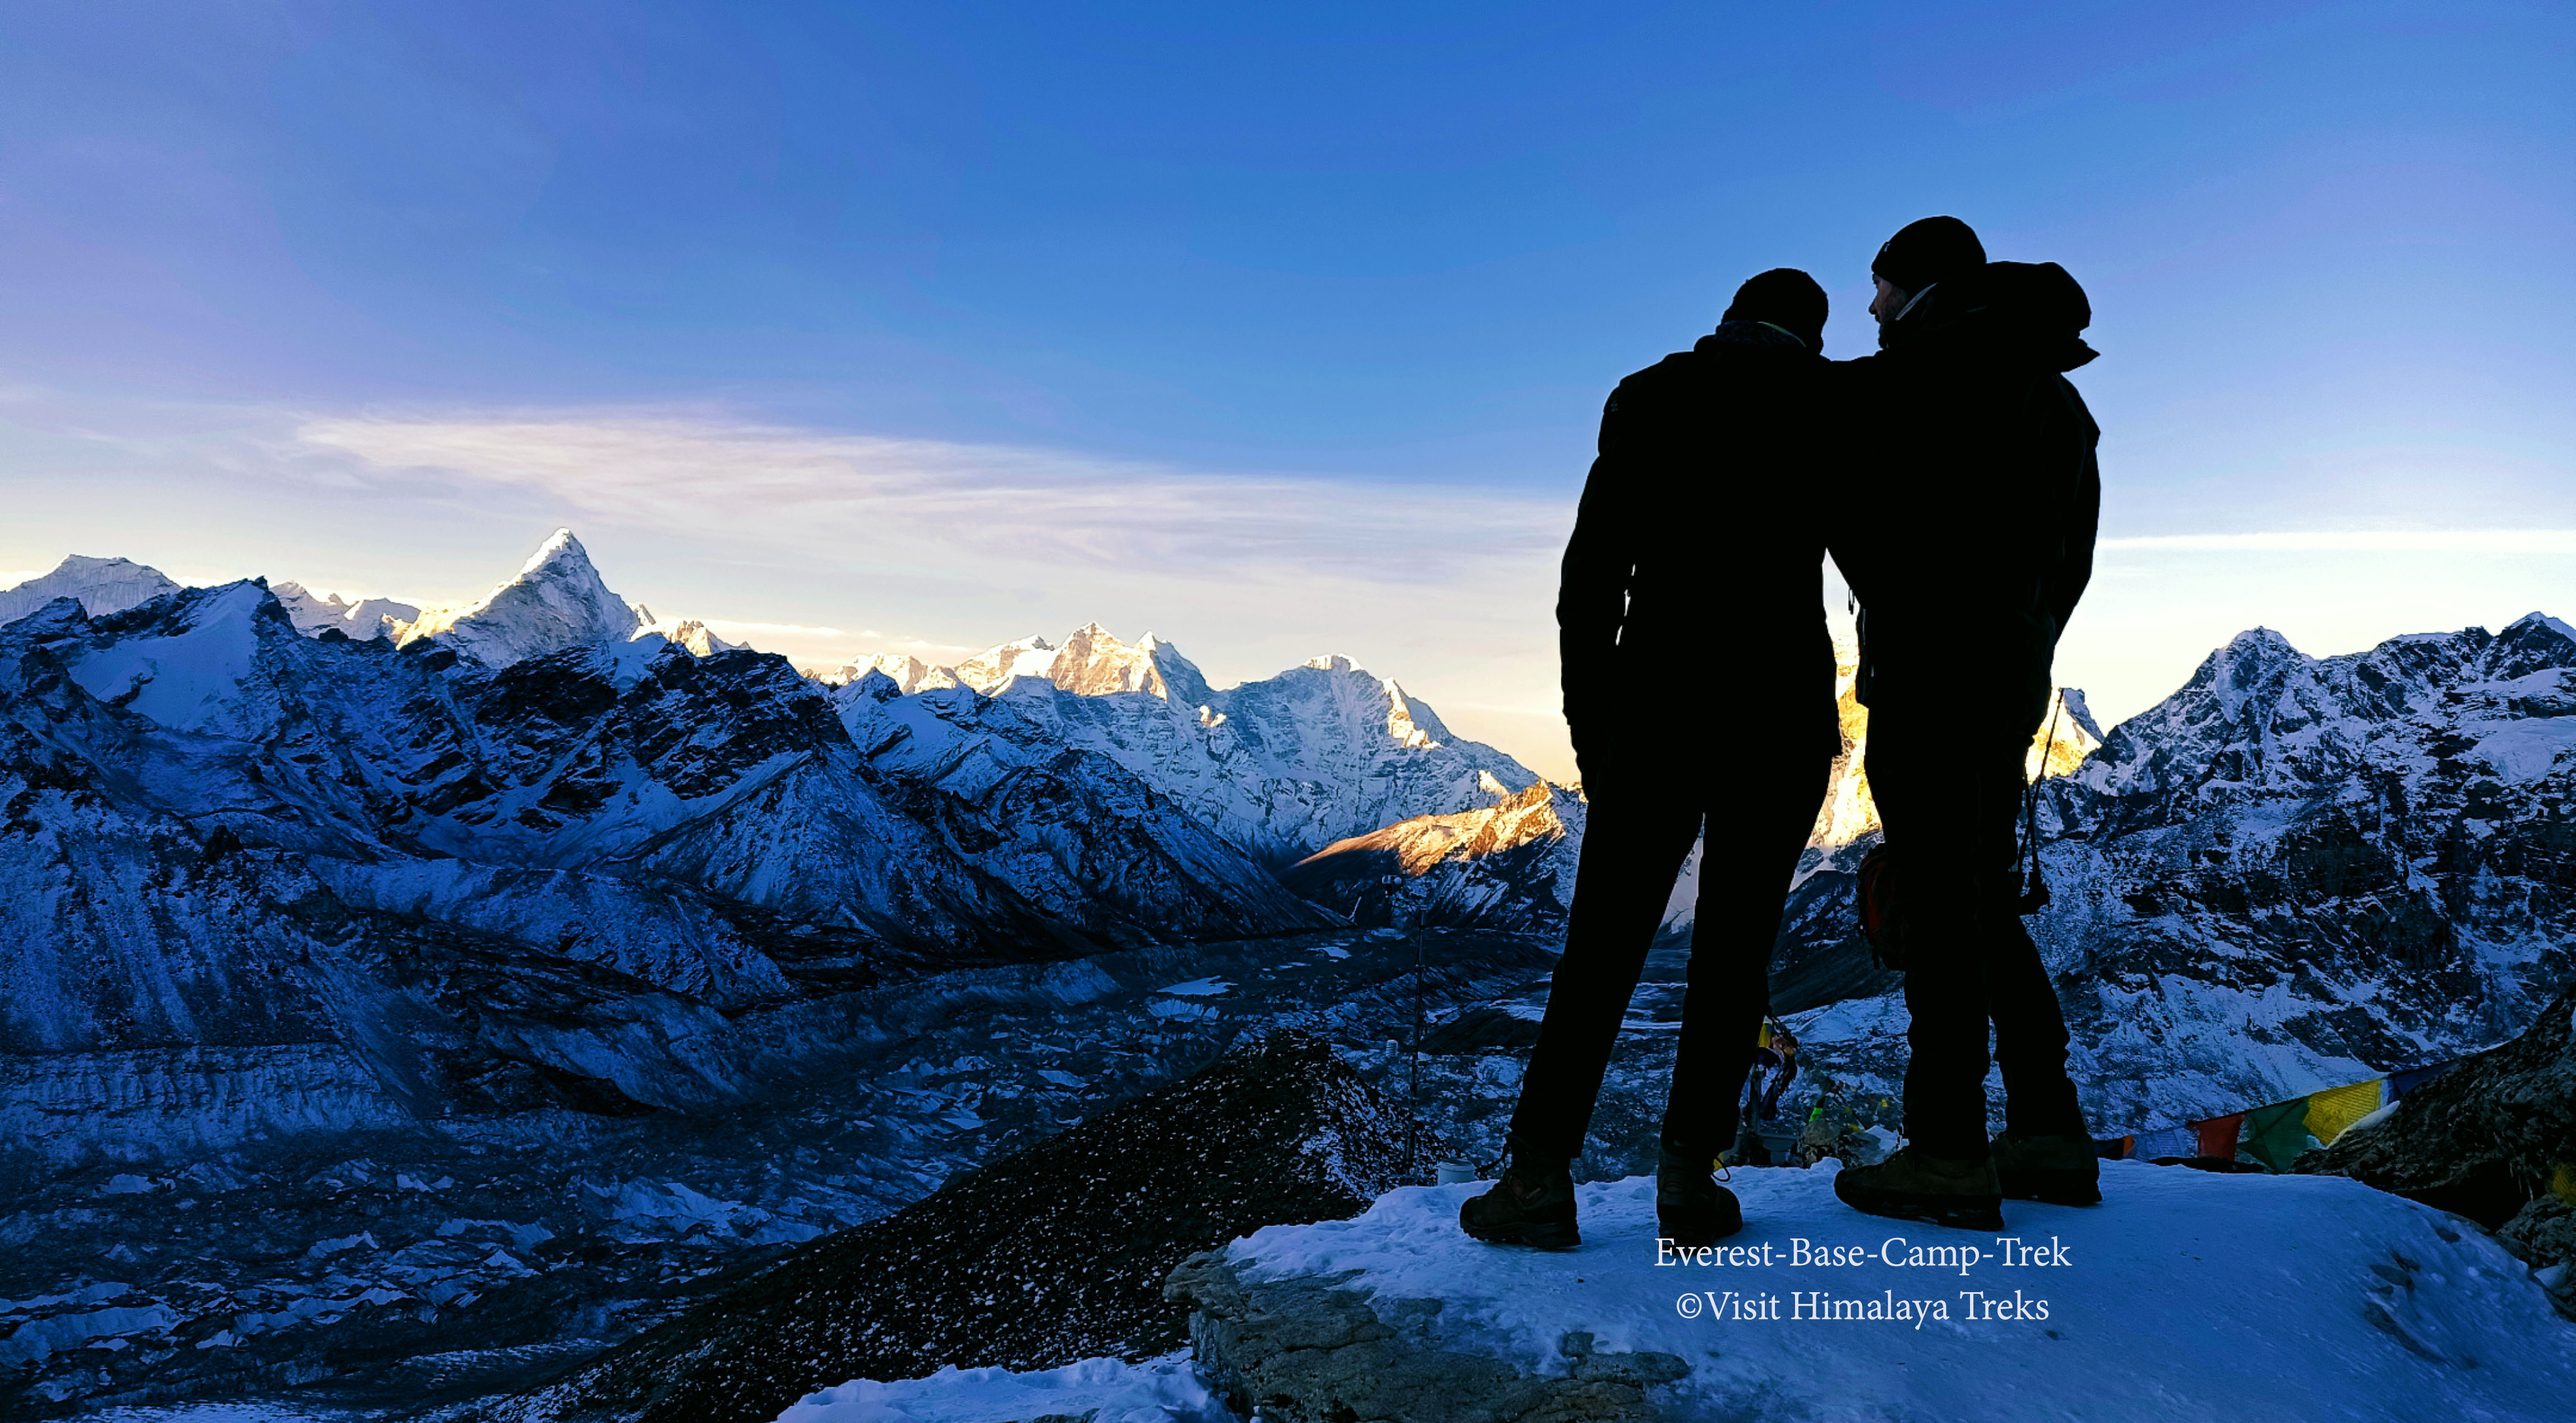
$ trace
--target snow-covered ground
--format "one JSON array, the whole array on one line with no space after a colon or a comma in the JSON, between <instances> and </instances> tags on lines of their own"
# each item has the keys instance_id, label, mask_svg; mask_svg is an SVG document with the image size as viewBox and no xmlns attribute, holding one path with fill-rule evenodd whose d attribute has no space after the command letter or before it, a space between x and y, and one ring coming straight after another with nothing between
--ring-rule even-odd
<instances>
[{"instance_id":1,"label":"snow-covered ground","mask_svg":"<svg viewBox=\"0 0 2576 1423\"><path fill-rule=\"evenodd\" d=\"M1484 1184L1397 1189L1355 1220L1267 1228L1229 1247L1247 1281L1358 1272L1340 1288L1370 1290L1382 1318L1401 1300L1437 1298L1436 1346L1490 1354L1537 1375L1566 1373L1561 1340L1588 1331L1598 1352L1667 1352L1691 1367L1660 1399L1673 1418L2170 1420L2188 1418L2561 1420L2576 1389L2576 1327L2555 1314L2527 1268L2459 1219L2341 1178L2218 1175L2126 1162L2105 1164L2102 1205L2081 1209L2007 1202L2010 1240L1858 1215L1834 1200L1832 1166L1734 1172L1749 1225L1724 1245L1768 1257L1707 1265L1659 1263L1650 1176L1578 1187L1584 1245L1563 1253L1482 1246L1458 1232L1457 1207ZM1953 1247L1955 1263L1916 1263L1920 1247ZM1858 1252L1858 1263L1813 1264L1826 1250Z\"/></svg>"}]
</instances>

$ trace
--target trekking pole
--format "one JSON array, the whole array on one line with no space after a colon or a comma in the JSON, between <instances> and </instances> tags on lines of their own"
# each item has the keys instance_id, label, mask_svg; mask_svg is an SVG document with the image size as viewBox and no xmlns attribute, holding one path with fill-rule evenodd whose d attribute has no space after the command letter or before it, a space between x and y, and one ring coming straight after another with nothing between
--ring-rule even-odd
<instances>
[{"instance_id":1,"label":"trekking pole","mask_svg":"<svg viewBox=\"0 0 2576 1423\"><path fill-rule=\"evenodd\" d=\"M1419 1092L1420 1041L1424 1016L1424 946L1418 933L1415 937L1416 951L1414 1009L1410 1054L1408 1096L1408 1174L1418 1169L1420 1120Z\"/></svg>"},{"instance_id":2,"label":"trekking pole","mask_svg":"<svg viewBox=\"0 0 2576 1423\"><path fill-rule=\"evenodd\" d=\"M2040 763L2026 790L2024 835L2029 859L2029 874L2017 907L2023 915L2034 913L2049 902L2050 895L2040 870L2038 841L2036 834L2036 807L2040 785L2047 778L2049 757L2054 745L2054 732L2064 702L2060 693L2055 699L2040 752Z\"/></svg>"}]
</instances>

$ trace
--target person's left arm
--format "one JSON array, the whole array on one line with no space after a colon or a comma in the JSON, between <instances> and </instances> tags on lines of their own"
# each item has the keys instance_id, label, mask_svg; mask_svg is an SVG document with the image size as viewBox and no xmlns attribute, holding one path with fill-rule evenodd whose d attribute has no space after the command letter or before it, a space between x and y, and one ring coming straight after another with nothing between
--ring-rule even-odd
<instances>
[{"instance_id":1,"label":"person's left arm","mask_svg":"<svg viewBox=\"0 0 2576 1423\"><path fill-rule=\"evenodd\" d=\"M2091 579L2098 530L2101 490L2097 453L2099 431L2078 391L2061 376L2058 381L2073 428L2068 431L2069 440L2080 444L2080 467L2064 504L2058 530L2058 556L2043 577L2042 602L2060 636Z\"/></svg>"},{"instance_id":2,"label":"person's left arm","mask_svg":"<svg viewBox=\"0 0 2576 1423\"><path fill-rule=\"evenodd\" d=\"M1563 559L1557 604L1563 705L1580 772L1588 778L1603 770L1611 724L1616 718L1616 651L1631 592L1638 554L1638 513L1634 506L1642 453L1640 395L1633 382L1624 382L1605 403L1596 458L1589 473Z\"/></svg>"}]
</instances>

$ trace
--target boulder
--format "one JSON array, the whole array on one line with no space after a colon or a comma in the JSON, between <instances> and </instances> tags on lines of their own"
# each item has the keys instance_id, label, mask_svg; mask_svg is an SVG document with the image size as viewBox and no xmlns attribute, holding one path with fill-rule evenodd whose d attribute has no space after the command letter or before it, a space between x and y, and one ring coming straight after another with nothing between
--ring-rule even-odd
<instances>
[{"instance_id":1,"label":"boulder","mask_svg":"<svg viewBox=\"0 0 2576 1423\"><path fill-rule=\"evenodd\" d=\"M2386 1115L2348 1131L2328 1147L2308 1152L2293 1167L2298 1172L2344 1176L2475 1220L2535 1264L2545 1266L2576 1260L2576 1222L2567 1209L2576 1203L2576 987L2569 987L2518 1038L2464 1060L2409 1092Z\"/></svg>"}]
</instances>

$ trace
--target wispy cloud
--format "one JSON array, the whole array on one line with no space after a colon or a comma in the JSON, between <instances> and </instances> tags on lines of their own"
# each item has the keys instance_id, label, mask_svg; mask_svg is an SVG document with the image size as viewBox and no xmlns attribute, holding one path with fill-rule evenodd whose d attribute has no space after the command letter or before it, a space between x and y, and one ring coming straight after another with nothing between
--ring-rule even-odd
<instances>
[{"instance_id":1,"label":"wispy cloud","mask_svg":"<svg viewBox=\"0 0 2576 1423\"><path fill-rule=\"evenodd\" d=\"M2576 530L2527 530L2259 532L2105 538L2097 546L2100 551L2114 553L2225 553L2248 552L2516 554L2576 555Z\"/></svg>"},{"instance_id":2,"label":"wispy cloud","mask_svg":"<svg viewBox=\"0 0 2576 1423\"><path fill-rule=\"evenodd\" d=\"M303 447L349 455L382 471L431 470L489 484L533 486L574 506L679 532L728 535L868 554L871 559L929 567L997 561L1300 584L1322 577L1374 584L1447 584L1497 560L1519 563L1560 546L1572 510L1564 502L1313 478L1198 473L1027 448L821 433L699 415L615 411L594 413L336 417L307 420L294 433Z\"/></svg>"}]
</instances>

